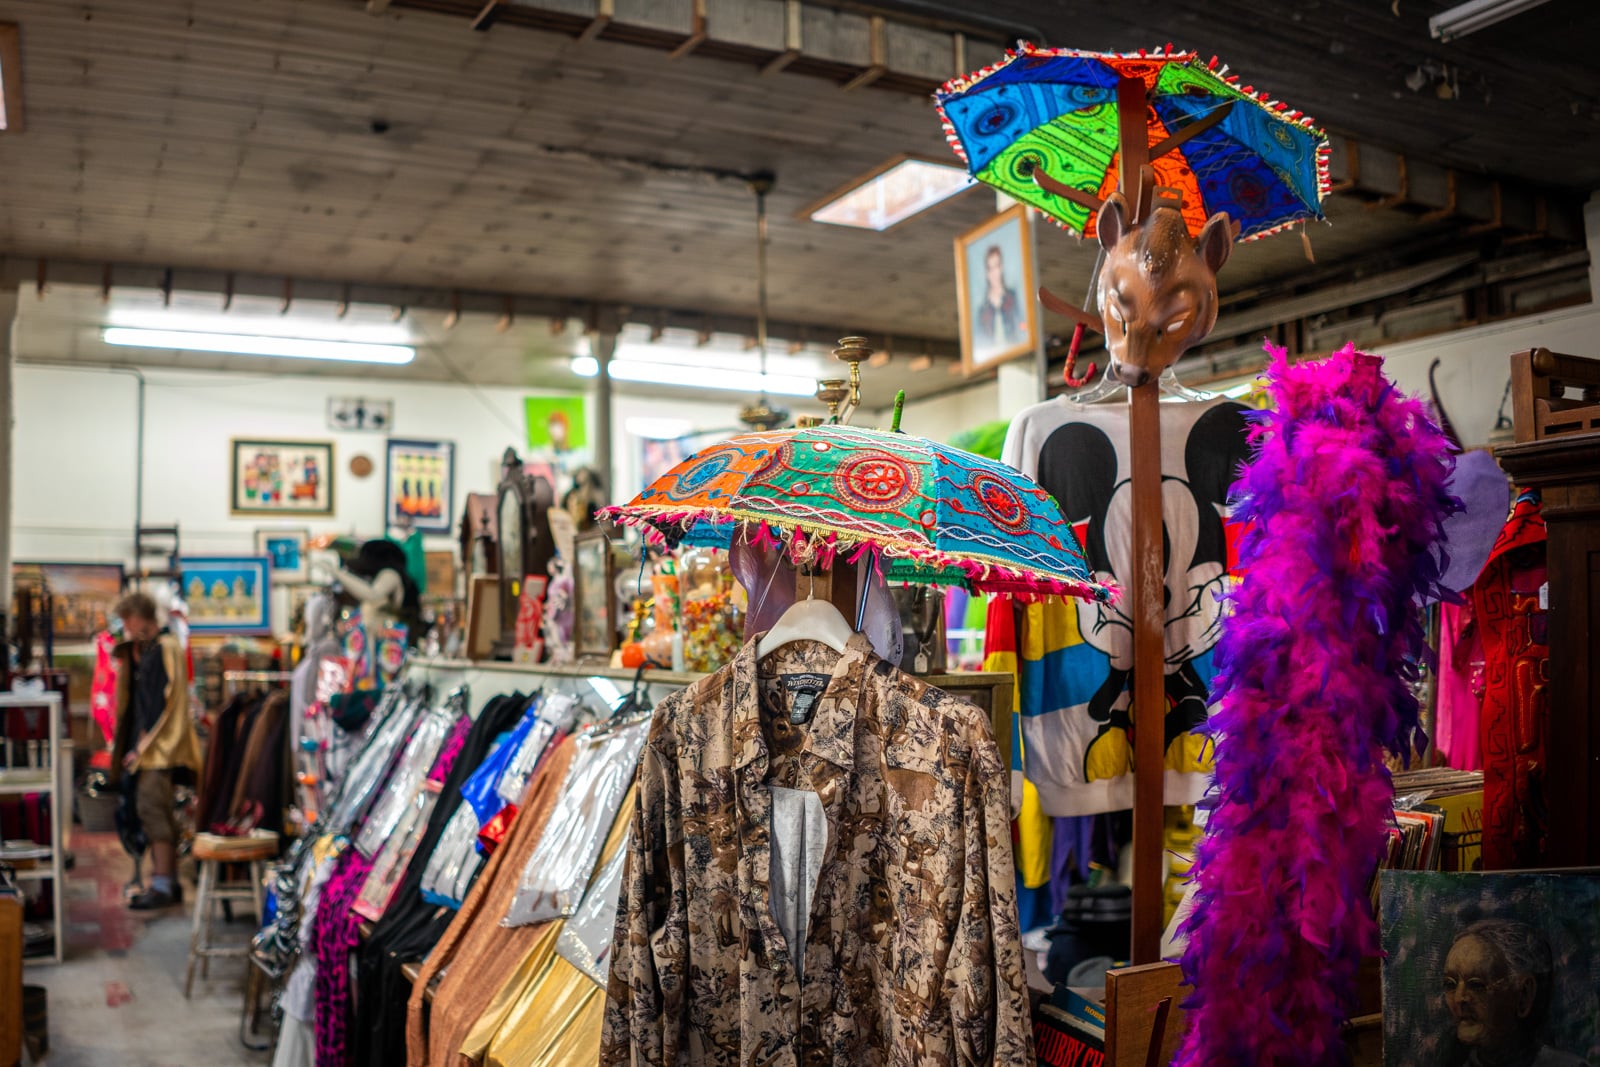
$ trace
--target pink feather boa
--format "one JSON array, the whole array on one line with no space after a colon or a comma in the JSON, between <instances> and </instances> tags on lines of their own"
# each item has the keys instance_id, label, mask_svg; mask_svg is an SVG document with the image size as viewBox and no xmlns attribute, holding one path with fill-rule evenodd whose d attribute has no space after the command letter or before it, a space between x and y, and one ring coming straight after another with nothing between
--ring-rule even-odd
<instances>
[{"instance_id":1,"label":"pink feather boa","mask_svg":"<svg viewBox=\"0 0 1600 1067\"><path fill-rule=\"evenodd\" d=\"M1413 691L1425 650L1417 598L1435 591L1443 563L1428 549L1442 538L1442 521L1460 506L1448 493L1451 447L1420 401L1403 396L1381 373L1381 359L1347 347L1324 361L1294 364L1270 344L1269 386L1277 410L1260 413L1250 433L1255 452L1233 489L1235 520L1250 524L1239 553L1242 581L1232 595L1217 650L1219 707L1206 728L1217 736L1216 772L1207 831L1196 856L1197 899L1182 967L1190 986L1189 1029L1176 1063L1185 1067L1313 1067L1347 1062L1340 1026L1353 1011L1360 958L1379 951L1366 891L1391 817L1392 789L1382 750L1408 753L1421 734Z\"/></svg>"}]
</instances>

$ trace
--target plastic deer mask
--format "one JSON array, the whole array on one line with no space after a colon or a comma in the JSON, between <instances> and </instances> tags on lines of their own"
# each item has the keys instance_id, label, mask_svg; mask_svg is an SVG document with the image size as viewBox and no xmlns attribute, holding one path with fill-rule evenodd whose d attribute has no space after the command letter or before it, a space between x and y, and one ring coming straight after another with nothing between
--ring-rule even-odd
<instances>
[{"instance_id":1,"label":"plastic deer mask","mask_svg":"<svg viewBox=\"0 0 1600 1067\"><path fill-rule=\"evenodd\" d=\"M1098 237L1106 252L1095 300L1110 359L1109 374L1127 386L1137 386L1158 377L1192 345L1206 337L1215 325L1218 309L1216 274L1230 256L1234 227L1225 212L1210 216L1196 239L1191 240L1181 213L1172 205L1157 201L1143 222L1130 226L1127 202L1120 193L1112 193L1098 213Z\"/></svg>"}]
</instances>

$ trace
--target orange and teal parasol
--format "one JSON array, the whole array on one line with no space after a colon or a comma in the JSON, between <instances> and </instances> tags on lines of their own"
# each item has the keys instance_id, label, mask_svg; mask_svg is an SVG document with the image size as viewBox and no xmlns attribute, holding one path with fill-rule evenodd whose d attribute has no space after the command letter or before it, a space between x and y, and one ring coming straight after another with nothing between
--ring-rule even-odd
<instances>
[{"instance_id":1,"label":"orange and teal parasol","mask_svg":"<svg viewBox=\"0 0 1600 1067\"><path fill-rule=\"evenodd\" d=\"M797 562L853 561L868 551L880 554L889 579L964 586L975 591L1024 596L1062 595L1110 601L1116 590L1093 580L1074 533L1050 494L1012 468L970 453L902 433L834 424L742 434L696 453L651 484L629 504L602 509L600 516L642 529L653 540L675 544L687 538L704 543L708 533L726 544L734 536L783 545Z\"/></svg>"}]
</instances>

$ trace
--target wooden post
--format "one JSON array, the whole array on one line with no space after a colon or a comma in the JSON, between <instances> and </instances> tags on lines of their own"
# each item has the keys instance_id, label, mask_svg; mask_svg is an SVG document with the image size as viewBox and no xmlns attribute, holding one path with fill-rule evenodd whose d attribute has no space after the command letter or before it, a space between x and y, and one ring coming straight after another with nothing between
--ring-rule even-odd
<instances>
[{"instance_id":1,"label":"wooden post","mask_svg":"<svg viewBox=\"0 0 1600 1067\"><path fill-rule=\"evenodd\" d=\"M1153 379L1128 390L1132 503L1132 561L1129 614L1133 624L1133 711L1135 788L1133 849L1132 962L1136 965L1158 963L1163 911L1162 858L1164 822L1164 588L1161 448L1159 417L1159 384ZM1144 80L1121 78L1117 88L1120 152L1119 187L1135 215L1132 225L1144 224L1148 211L1147 198L1140 194L1141 172L1149 158L1149 130Z\"/></svg>"},{"instance_id":2,"label":"wooden post","mask_svg":"<svg viewBox=\"0 0 1600 1067\"><path fill-rule=\"evenodd\" d=\"M1158 962L1163 910L1162 860L1164 821L1164 602L1159 386L1154 379L1129 390L1130 453L1132 488L1132 576L1129 611L1133 624L1132 704L1134 737L1134 795L1132 961L1135 965Z\"/></svg>"}]
</instances>

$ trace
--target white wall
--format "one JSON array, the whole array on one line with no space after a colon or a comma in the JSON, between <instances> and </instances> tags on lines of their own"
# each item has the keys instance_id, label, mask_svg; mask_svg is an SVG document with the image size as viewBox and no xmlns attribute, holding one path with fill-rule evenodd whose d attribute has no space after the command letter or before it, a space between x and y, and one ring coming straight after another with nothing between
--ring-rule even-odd
<instances>
[{"instance_id":1,"label":"white wall","mask_svg":"<svg viewBox=\"0 0 1600 1067\"><path fill-rule=\"evenodd\" d=\"M980 424L1000 418L998 388L995 380L991 379L959 390L921 401L908 401L904 408L901 429L908 433L948 444L953 437ZM886 428L891 424L893 412L891 408L880 412L865 413L854 421L858 424Z\"/></svg>"},{"instance_id":2,"label":"white wall","mask_svg":"<svg viewBox=\"0 0 1600 1067\"><path fill-rule=\"evenodd\" d=\"M1385 357L1385 370L1403 390L1426 397L1428 393L1427 371L1435 357L1442 360L1436 376L1442 403L1465 447L1484 446L1494 424L1509 376L1509 355L1538 346L1577 356L1600 357L1600 305L1590 304L1478 326L1448 334L1378 347L1376 351ZM1506 403L1506 416L1511 417L1510 403Z\"/></svg>"},{"instance_id":3,"label":"white wall","mask_svg":"<svg viewBox=\"0 0 1600 1067\"><path fill-rule=\"evenodd\" d=\"M1428 368L1436 357L1442 360L1436 376L1442 402L1466 448L1486 445L1509 378L1509 355L1536 346L1579 356L1600 356L1600 304L1590 304L1496 322L1423 339L1376 346L1371 350L1385 357L1385 371L1406 392L1428 398ZM902 427L911 433L946 442L960 432L992 419L1013 417L1020 408L1014 393L991 379L930 400L907 402ZM864 420L867 424L887 426L892 413L884 410Z\"/></svg>"},{"instance_id":4,"label":"white wall","mask_svg":"<svg viewBox=\"0 0 1600 1067\"><path fill-rule=\"evenodd\" d=\"M452 440L456 445L456 519L467 492L493 492L501 454L509 444L527 457L523 399L541 390L282 376L256 376L146 369L144 524L179 524L186 554L225 554L253 552L255 529L277 525L377 537L383 532L384 434L334 432L327 429L326 402L331 396L362 396L394 400L393 437ZM20 365L16 369L14 556L19 559L132 561L138 382L129 374ZM229 440L236 437L332 440L336 444L333 518L275 520L229 514ZM639 445L624 429L630 416L682 417L698 428L735 426L740 397L729 393L727 403L692 402L626 394L615 397L613 448L617 493L631 496L638 488ZM373 459L373 474L359 480L349 473L349 460L359 453ZM452 547L453 537L430 538L430 547Z\"/></svg>"}]
</instances>

